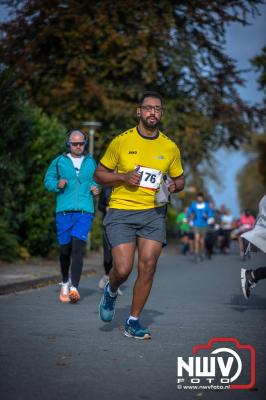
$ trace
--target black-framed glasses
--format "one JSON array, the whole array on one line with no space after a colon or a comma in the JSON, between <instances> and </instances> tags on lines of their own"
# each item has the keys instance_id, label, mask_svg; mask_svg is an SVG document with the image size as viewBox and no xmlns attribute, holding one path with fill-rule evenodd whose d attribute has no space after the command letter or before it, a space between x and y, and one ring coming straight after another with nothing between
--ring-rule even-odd
<instances>
[{"instance_id":1,"label":"black-framed glasses","mask_svg":"<svg viewBox=\"0 0 266 400\"><path fill-rule=\"evenodd\" d=\"M159 113L162 112L163 108L159 106L144 105L139 107L144 111L148 112L152 112L154 110L155 113Z\"/></svg>"},{"instance_id":2,"label":"black-framed glasses","mask_svg":"<svg viewBox=\"0 0 266 400\"><path fill-rule=\"evenodd\" d=\"M82 142L70 142L70 145L75 147L78 146L83 146L87 143L84 141Z\"/></svg>"}]
</instances>

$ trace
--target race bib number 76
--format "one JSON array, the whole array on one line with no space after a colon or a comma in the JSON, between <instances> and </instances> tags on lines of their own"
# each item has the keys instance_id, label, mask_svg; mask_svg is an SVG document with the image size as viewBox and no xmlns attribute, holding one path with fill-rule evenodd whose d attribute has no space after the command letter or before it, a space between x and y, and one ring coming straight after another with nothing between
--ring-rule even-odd
<instances>
[{"instance_id":1,"label":"race bib number 76","mask_svg":"<svg viewBox=\"0 0 266 400\"><path fill-rule=\"evenodd\" d=\"M141 179L139 185L141 187L153 190L157 190L159 188L162 176L162 175L161 171L154 169L153 169L146 167L141 166L137 166L136 168L137 172L141 175Z\"/></svg>"}]
</instances>

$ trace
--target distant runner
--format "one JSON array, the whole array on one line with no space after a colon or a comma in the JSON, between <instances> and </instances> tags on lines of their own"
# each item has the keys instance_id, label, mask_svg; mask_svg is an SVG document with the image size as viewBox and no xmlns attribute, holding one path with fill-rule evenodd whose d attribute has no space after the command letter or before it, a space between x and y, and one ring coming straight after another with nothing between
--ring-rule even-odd
<instances>
[{"instance_id":1,"label":"distant runner","mask_svg":"<svg viewBox=\"0 0 266 400\"><path fill-rule=\"evenodd\" d=\"M193 229L195 237L195 261L197 262L198 260L202 261L204 259L205 251L205 240L207 232L208 226L208 220L213 217L213 212L210 207L209 203L206 201L203 193L198 193L195 201L192 202L187 211L187 217L193 224Z\"/></svg>"}]
</instances>

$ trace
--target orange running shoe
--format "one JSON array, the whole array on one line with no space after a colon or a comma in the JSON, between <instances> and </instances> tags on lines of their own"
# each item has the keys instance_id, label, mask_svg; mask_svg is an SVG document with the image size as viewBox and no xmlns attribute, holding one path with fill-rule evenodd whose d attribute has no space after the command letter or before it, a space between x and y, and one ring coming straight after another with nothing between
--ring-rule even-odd
<instances>
[{"instance_id":1,"label":"orange running shoe","mask_svg":"<svg viewBox=\"0 0 266 400\"><path fill-rule=\"evenodd\" d=\"M78 291L75 287L72 286L70 289L69 294L69 299L71 303L75 303L79 301L80 299L80 295Z\"/></svg>"},{"instance_id":2,"label":"orange running shoe","mask_svg":"<svg viewBox=\"0 0 266 400\"><path fill-rule=\"evenodd\" d=\"M63 283L62 282L61 287L62 285L60 293L59 298L61 302L65 303L70 301L69 296L69 283L67 282L68 283Z\"/></svg>"}]
</instances>

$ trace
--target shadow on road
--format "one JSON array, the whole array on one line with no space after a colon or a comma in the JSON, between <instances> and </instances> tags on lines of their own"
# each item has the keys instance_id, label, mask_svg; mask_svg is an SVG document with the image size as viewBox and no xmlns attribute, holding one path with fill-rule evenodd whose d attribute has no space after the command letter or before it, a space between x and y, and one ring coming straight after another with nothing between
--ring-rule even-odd
<instances>
[{"instance_id":1,"label":"shadow on road","mask_svg":"<svg viewBox=\"0 0 266 400\"><path fill-rule=\"evenodd\" d=\"M81 301L85 300L84 299L93 295L97 292L99 292L95 289L89 289L84 287L80 287L79 290L81 298Z\"/></svg>"},{"instance_id":2,"label":"shadow on road","mask_svg":"<svg viewBox=\"0 0 266 400\"><path fill-rule=\"evenodd\" d=\"M113 321L109 323L103 323L104 325L100 327L99 331L107 332L114 331L112 330L117 329L118 324L124 324L126 319L130 313L130 306L125 306L127 307L119 308L117 306L116 310L115 317ZM157 317L163 315L164 313L151 309L146 308L148 309L144 309L141 315L141 322L144 326L148 326L152 324Z\"/></svg>"},{"instance_id":3,"label":"shadow on road","mask_svg":"<svg viewBox=\"0 0 266 400\"><path fill-rule=\"evenodd\" d=\"M266 298L253 294L252 295L249 300L245 300L242 295L234 295L231 299L230 303L225 303L225 305L230 305L233 310L237 311L242 312L250 310L265 310L266 308Z\"/></svg>"}]
</instances>

